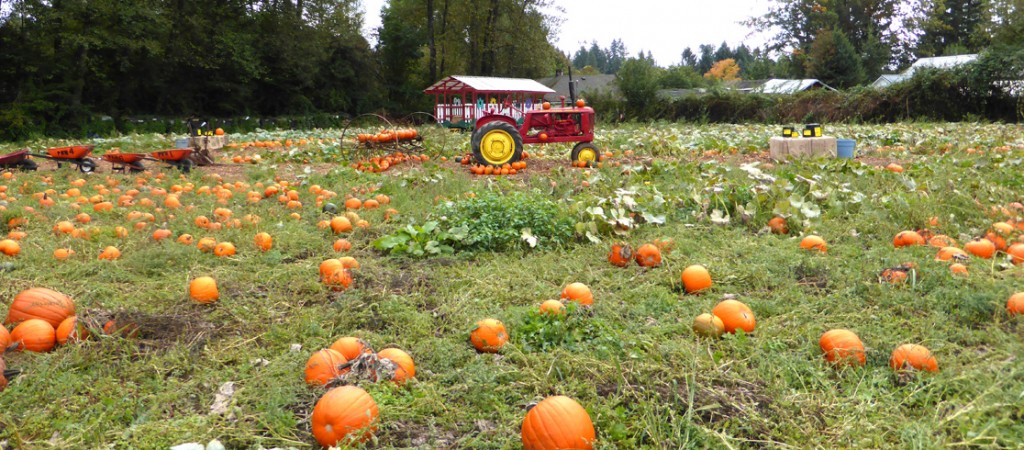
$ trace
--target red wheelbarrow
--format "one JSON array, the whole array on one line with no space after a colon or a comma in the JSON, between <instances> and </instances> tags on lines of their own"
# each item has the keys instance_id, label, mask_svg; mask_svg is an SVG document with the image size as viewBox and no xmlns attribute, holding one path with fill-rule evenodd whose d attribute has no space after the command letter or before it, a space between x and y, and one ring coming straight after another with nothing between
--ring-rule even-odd
<instances>
[{"instance_id":1,"label":"red wheelbarrow","mask_svg":"<svg viewBox=\"0 0 1024 450\"><path fill-rule=\"evenodd\" d=\"M163 162L177 168L184 173L189 173L193 165L192 161L189 157L193 151L193 149L189 149L173 149L157 151L150 153L153 159Z\"/></svg>"},{"instance_id":2,"label":"red wheelbarrow","mask_svg":"<svg viewBox=\"0 0 1024 450\"><path fill-rule=\"evenodd\" d=\"M141 162L142 160L147 158L147 155L142 153L108 153L101 155L102 159L112 163L112 170L122 172L129 171L133 173L144 171L145 169Z\"/></svg>"},{"instance_id":3,"label":"red wheelbarrow","mask_svg":"<svg viewBox=\"0 0 1024 450\"><path fill-rule=\"evenodd\" d=\"M22 150L0 156L0 168L7 169L18 169L26 171L36 170L37 164L29 159L28 158L30 154L29 150Z\"/></svg>"},{"instance_id":4,"label":"red wheelbarrow","mask_svg":"<svg viewBox=\"0 0 1024 450\"><path fill-rule=\"evenodd\" d=\"M29 154L34 157L39 157L56 161L59 169L63 163L68 163L77 166L80 171L84 173L89 173L94 171L96 167L96 162L87 156L92 152L94 145L76 145L78 146L58 147L47 149L47 154Z\"/></svg>"}]
</instances>

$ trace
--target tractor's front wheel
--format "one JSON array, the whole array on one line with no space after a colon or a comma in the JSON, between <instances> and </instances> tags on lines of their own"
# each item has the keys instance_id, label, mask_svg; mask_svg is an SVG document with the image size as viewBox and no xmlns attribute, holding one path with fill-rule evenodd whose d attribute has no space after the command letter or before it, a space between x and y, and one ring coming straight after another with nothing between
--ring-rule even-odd
<instances>
[{"instance_id":1,"label":"tractor's front wheel","mask_svg":"<svg viewBox=\"0 0 1024 450\"><path fill-rule=\"evenodd\" d=\"M518 161L522 158L522 138L518 130L507 122L495 121L483 125L473 133L471 142L474 159L480 164L497 166Z\"/></svg>"},{"instance_id":2,"label":"tractor's front wheel","mask_svg":"<svg viewBox=\"0 0 1024 450\"><path fill-rule=\"evenodd\" d=\"M571 153L571 160L574 165L584 162L588 167L600 161L600 152L596 146L589 142L582 142L575 145Z\"/></svg>"}]
</instances>

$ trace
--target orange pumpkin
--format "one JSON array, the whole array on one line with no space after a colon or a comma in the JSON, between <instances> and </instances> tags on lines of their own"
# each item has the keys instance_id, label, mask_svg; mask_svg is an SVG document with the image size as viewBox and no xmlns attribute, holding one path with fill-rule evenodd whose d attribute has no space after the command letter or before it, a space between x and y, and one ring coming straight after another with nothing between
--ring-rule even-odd
<instances>
[{"instance_id":1,"label":"orange pumpkin","mask_svg":"<svg viewBox=\"0 0 1024 450\"><path fill-rule=\"evenodd\" d=\"M353 278L350 272L342 267L331 272L327 277L323 279L323 283L336 291L344 290L349 288L353 282Z\"/></svg>"},{"instance_id":2,"label":"orange pumpkin","mask_svg":"<svg viewBox=\"0 0 1024 450\"><path fill-rule=\"evenodd\" d=\"M649 243L643 245L637 249L635 258L638 264L643 267L656 267L661 265L662 257L660 249L654 245Z\"/></svg>"},{"instance_id":3,"label":"orange pumpkin","mask_svg":"<svg viewBox=\"0 0 1024 450\"><path fill-rule=\"evenodd\" d=\"M501 321L494 319L485 319L478 322L470 334L470 340L474 347L480 352L495 353L499 351L508 340L508 335L505 326Z\"/></svg>"},{"instance_id":4,"label":"orange pumpkin","mask_svg":"<svg viewBox=\"0 0 1024 450\"><path fill-rule=\"evenodd\" d=\"M721 337L725 330L725 325L721 318L704 312L696 317L692 326L693 331L699 336L717 338Z\"/></svg>"},{"instance_id":5,"label":"orange pumpkin","mask_svg":"<svg viewBox=\"0 0 1024 450\"><path fill-rule=\"evenodd\" d=\"M0 326L0 355L12 344L10 333L5 326ZM2 361L1 357L0 361Z\"/></svg>"},{"instance_id":6,"label":"orange pumpkin","mask_svg":"<svg viewBox=\"0 0 1024 450\"><path fill-rule=\"evenodd\" d=\"M1008 312L1011 316L1024 314L1024 292L1019 292L1010 296L1007 302L1007 306L1006 307Z\"/></svg>"},{"instance_id":7,"label":"orange pumpkin","mask_svg":"<svg viewBox=\"0 0 1024 450\"><path fill-rule=\"evenodd\" d=\"M36 352L46 352L52 350L56 343L56 333L54 327L47 321L40 319L28 319L16 326L10 333L11 341L16 346L15 350L26 350Z\"/></svg>"},{"instance_id":8,"label":"orange pumpkin","mask_svg":"<svg viewBox=\"0 0 1024 450\"><path fill-rule=\"evenodd\" d=\"M918 233L914 231L902 231L895 236L893 240L894 247L900 248L901 247L924 245L925 241L923 237Z\"/></svg>"},{"instance_id":9,"label":"orange pumpkin","mask_svg":"<svg viewBox=\"0 0 1024 450\"><path fill-rule=\"evenodd\" d=\"M967 258L967 254L962 250L958 248L954 247L942 247L937 253L935 260L938 261L949 261L953 259L963 259Z\"/></svg>"},{"instance_id":10,"label":"orange pumpkin","mask_svg":"<svg viewBox=\"0 0 1024 450\"><path fill-rule=\"evenodd\" d=\"M890 359L890 367L898 371L913 369L934 372L939 371L936 359L926 347L914 344L905 344L896 348L893 352Z\"/></svg>"},{"instance_id":11,"label":"orange pumpkin","mask_svg":"<svg viewBox=\"0 0 1024 450\"><path fill-rule=\"evenodd\" d=\"M806 250L816 250L824 254L827 250L827 245L825 241L821 237L814 235L810 235L803 238L800 243L800 248Z\"/></svg>"},{"instance_id":12,"label":"orange pumpkin","mask_svg":"<svg viewBox=\"0 0 1024 450\"><path fill-rule=\"evenodd\" d=\"M584 283L575 282L566 286L561 293L561 298L576 302L582 305L588 306L593 304L594 299L591 290Z\"/></svg>"},{"instance_id":13,"label":"orange pumpkin","mask_svg":"<svg viewBox=\"0 0 1024 450\"><path fill-rule=\"evenodd\" d=\"M192 280L189 285L189 294L192 301L206 304L216 302L219 298L219 291L215 279L208 276L202 276Z\"/></svg>"},{"instance_id":14,"label":"orange pumpkin","mask_svg":"<svg viewBox=\"0 0 1024 450\"><path fill-rule=\"evenodd\" d=\"M115 260L120 258L121 253L116 247L108 246L99 254L98 259L101 260Z\"/></svg>"},{"instance_id":15,"label":"orange pumpkin","mask_svg":"<svg viewBox=\"0 0 1024 450\"><path fill-rule=\"evenodd\" d=\"M956 274L968 275L968 270L967 266L959 263L955 263L950 265L950 269L951 273Z\"/></svg>"},{"instance_id":16,"label":"orange pumpkin","mask_svg":"<svg viewBox=\"0 0 1024 450\"><path fill-rule=\"evenodd\" d=\"M63 261L68 259L75 254L74 250L65 248L54 249L53 257L59 261Z\"/></svg>"},{"instance_id":17,"label":"orange pumpkin","mask_svg":"<svg viewBox=\"0 0 1024 450\"><path fill-rule=\"evenodd\" d=\"M217 245L217 243L215 239L211 237L202 237L197 243L197 247L201 252L208 253L213 251Z\"/></svg>"},{"instance_id":18,"label":"orange pumpkin","mask_svg":"<svg viewBox=\"0 0 1024 450\"><path fill-rule=\"evenodd\" d=\"M153 232L152 237L153 241L160 241L169 237L172 235L171 231L167 229L158 229Z\"/></svg>"},{"instance_id":19,"label":"orange pumpkin","mask_svg":"<svg viewBox=\"0 0 1024 450\"><path fill-rule=\"evenodd\" d=\"M627 267L633 259L633 253L631 248L628 243L619 242L612 245L611 249L607 256L608 261L612 264L619 267Z\"/></svg>"},{"instance_id":20,"label":"orange pumpkin","mask_svg":"<svg viewBox=\"0 0 1024 450\"><path fill-rule=\"evenodd\" d=\"M693 294L708 288L712 286L712 279L707 269L701 265L691 265L684 269L681 276L682 282L687 293Z\"/></svg>"},{"instance_id":21,"label":"orange pumpkin","mask_svg":"<svg viewBox=\"0 0 1024 450\"><path fill-rule=\"evenodd\" d=\"M712 314L722 320L726 333L734 333L741 329L747 333L753 332L756 325L756 319L751 309L745 304L736 300L723 300L712 309Z\"/></svg>"},{"instance_id":22,"label":"orange pumpkin","mask_svg":"<svg viewBox=\"0 0 1024 450\"><path fill-rule=\"evenodd\" d=\"M982 238L980 239L975 239L968 242L964 245L964 250L973 255L985 259L990 259L994 254L996 250L995 244L987 239Z\"/></svg>"},{"instance_id":23,"label":"orange pumpkin","mask_svg":"<svg viewBox=\"0 0 1024 450\"><path fill-rule=\"evenodd\" d=\"M17 241L10 239L0 240L0 254L13 257L21 253L21 248Z\"/></svg>"},{"instance_id":24,"label":"orange pumpkin","mask_svg":"<svg viewBox=\"0 0 1024 450\"><path fill-rule=\"evenodd\" d=\"M953 239L946 235L941 234L932 236L928 241L929 246L941 248L946 247L957 247L957 242Z\"/></svg>"},{"instance_id":25,"label":"orange pumpkin","mask_svg":"<svg viewBox=\"0 0 1024 450\"><path fill-rule=\"evenodd\" d=\"M273 244L273 240L270 234L265 232L261 232L256 234L254 240L256 247L262 251L267 251L271 249Z\"/></svg>"},{"instance_id":26,"label":"orange pumpkin","mask_svg":"<svg viewBox=\"0 0 1024 450\"><path fill-rule=\"evenodd\" d=\"M348 218L341 216L335 216L329 223L330 227L333 233L336 234L351 232L353 230L353 226L351 222Z\"/></svg>"},{"instance_id":27,"label":"orange pumpkin","mask_svg":"<svg viewBox=\"0 0 1024 450\"><path fill-rule=\"evenodd\" d=\"M539 308L540 314L545 315L557 316L565 314L566 308L562 302L558 300L546 300L541 304Z\"/></svg>"},{"instance_id":28,"label":"orange pumpkin","mask_svg":"<svg viewBox=\"0 0 1024 450\"><path fill-rule=\"evenodd\" d=\"M214 248L214 254L219 257L228 257L236 255L236 248L232 243L228 242L222 242L217 244Z\"/></svg>"},{"instance_id":29,"label":"orange pumpkin","mask_svg":"<svg viewBox=\"0 0 1024 450\"><path fill-rule=\"evenodd\" d=\"M346 239L338 239L333 243L333 247L334 251L339 252L345 252L350 250L352 246L351 242Z\"/></svg>"},{"instance_id":30,"label":"orange pumpkin","mask_svg":"<svg viewBox=\"0 0 1024 450\"><path fill-rule=\"evenodd\" d=\"M356 210L361 208L363 204L361 200L353 197L346 200L344 204L345 208L351 210Z\"/></svg>"},{"instance_id":31,"label":"orange pumpkin","mask_svg":"<svg viewBox=\"0 0 1024 450\"><path fill-rule=\"evenodd\" d=\"M87 328L83 325L79 323L76 316L70 316L60 323L55 332L57 342L62 345L69 343L74 343L88 338L90 334Z\"/></svg>"},{"instance_id":32,"label":"orange pumpkin","mask_svg":"<svg viewBox=\"0 0 1024 450\"><path fill-rule=\"evenodd\" d=\"M1016 243L1009 246L1006 251L1010 258L1013 264L1018 265L1024 263L1024 243Z\"/></svg>"},{"instance_id":33,"label":"orange pumpkin","mask_svg":"<svg viewBox=\"0 0 1024 450\"><path fill-rule=\"evenodd\" d=\"M365 353L373 353L373 351L367 343L361 339L354 337L342 337L335 341L329 348L343 355L348 360L353 360Z\"/></svg>"},{"instance_id":34,"label":"orange pumpkin","mask_svg":"<svg viewBox=\"0 0 1024 450\"><path fill-rule=\"evenodd\" d=\"M767 224L772 233L777 234L788 234L789 231L788 226L786 219L780 216L776 216L769 220Z\"/></svg>"},{"instance_id":35,"label":"orange pumpkin","mask_svg":"<svg viewBox=\"0 0 1024 450\"><path fill-rule=\"evenodd\" d=\"M305 379L306 383L312 386L325 385L342 374L341 366L347 363L347 359L340 353L331 349L323 349L314 353L307 361L305 368Z\"/></svg>"},{"instance_id":36,"label":"orange pumpkin","mask_svg":"<svg viewBox=\"0 0 1024 450\"><path fill-rule=\"evenodd\" d=\"M363 442L371 438L375 431L379 412L378 406L370 395L364 390L355 386L343 386L329 390L315 405L311 416L312 426L312 432L318 443L325 447L332 447L347 440Z\"/></svg>"},{"instance_id":37,"label":"orange pumpkin","mask_svg":"<svg viewBox=\"0 0 1024 450\"><path fill-rule=\"evenodd\" d=\"M865 365L865 349L863 344L858 336L850 330L842 329L833 329L824 333L819 340L819 345L824 354L826 360L838 366L842 365L861 366Z\"/></svg>"},{"instance_id":38,"label":"orange pumpkin","mask_svg":"<svg viewBox=\"0 0 1024 450\"><path fill-rule=\"evenodd\" d=\"M592 449L596 436L595 430L591 418L587 412L579 403L572 399L564 396L552 396L546 398L528 411L524 420L521 430L522 443L525 450L573 449L586 450Z\"/></svg>"},{"instance_id":39,"label":"orange pumpkin","mask_svg":"<svg viewBox=\"0 0 1024 450\"><path fill-rule=\"evenodd\" d=\"M75 305L73 300L65 294L46 288L31 288L16 294L8 310L8 314L4 323L7 324L16 323L32 319L42 319L55 328L68 317L75 315Z\"/></svg>"},{"instance_id":40,"label":"orange pumpkin","mask_svg":"<svg viewBox=\"0 0 1024 450\"><path fill-rule=\"evenodd\" d=\"M386 348L377 353L378 358L382 360L387 360L391 362L395 365L392 381L399 384L403 384L407 380L415 377L416 372L414 362L410 355L402 350L395 348Z\"/></svg>"}]
</instances>

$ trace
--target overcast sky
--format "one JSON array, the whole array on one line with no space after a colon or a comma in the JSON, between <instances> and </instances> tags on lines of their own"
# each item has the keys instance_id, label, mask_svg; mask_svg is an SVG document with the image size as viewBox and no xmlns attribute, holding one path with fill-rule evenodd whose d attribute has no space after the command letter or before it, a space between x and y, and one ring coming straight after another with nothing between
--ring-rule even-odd
<instances>
[{"instance_id":1,"label":"overcast sky","mask_svg":"<svg viewBox=\"0 0 1024 450\"><path fill-rule=\"evenodd\" d=\"M571 56L582 45L589 47L591 41L596 41L601 48L608 48L613 39L622 39L631 57L641 50L651 51L658 65L666 67L680 62L683 49L689 46L696 52L700 44L712 44L717 46L725 40L732 48L744 42L751 48L763 44L766 38L761 35L749 36L751 30L737 23L752 16L763 15L768 9L770 0L714 0L709 2L689 0L555 0L565 12L552 12L564 20L557 31L555 45ZM361 0L366 10L364 32L373 43L372 30L380 26L380 10L387 0Z\"/></svg>"}]
</instances>

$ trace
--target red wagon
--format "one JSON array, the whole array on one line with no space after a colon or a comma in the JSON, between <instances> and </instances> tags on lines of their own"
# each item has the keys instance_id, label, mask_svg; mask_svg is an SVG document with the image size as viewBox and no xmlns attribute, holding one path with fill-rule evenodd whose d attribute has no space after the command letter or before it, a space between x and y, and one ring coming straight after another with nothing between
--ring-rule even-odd
<instances>
[{"instance_id":1,"label":"red wagon","mask_svg":"<svg viewBox=\"0 0 1024 450\"><path fill-rule=\"evenodd\" d=\"M18 169L27 171L36 170L37 164L29 159L30 152L27 150L21 150L15 152L0 156L0 168L7 169Z\"/></svg>"},{"instance_id":2,"label":"red wagon","mask_svg":"<svg viewBox=\"0 0 1024 450\"><path fill-rule=\"evenodd\" d=\"M131 172L140 172L146 169L141 163L142 159L146 159L147 155L143 153L108 153L100 156L105 160L112 163L113 171L119 171L123 173L127 170Z\"/></svg>"},{"instance_id":3,"label":"red wagon","mask_svg":"<svg viewBox=\"0 0 1024 450\"><path fill-rule=\"evenodd\" d=\"M184 173L189 173L194 163L189 158L194 149L170 149L168 150L162 150L149 153L153 158L175 167L182 171Z\"/></svg>"},{"instance_id":4,"label":"red wagon","mask_svg":"<svg viewBox=\"0 0 1024 450\"><path fill-rule=\"evenodd\" d=\"M84 173L88 173L94 171L96 167L96 162L87 156L94 150L94 145L75 145L77 146L57 147L47 149L47 154L30 154L31 156L44 158L56 161L59 169L63 163L68 163L77 166L80 171Z\"/></svg>"}]
</instances>

